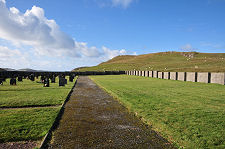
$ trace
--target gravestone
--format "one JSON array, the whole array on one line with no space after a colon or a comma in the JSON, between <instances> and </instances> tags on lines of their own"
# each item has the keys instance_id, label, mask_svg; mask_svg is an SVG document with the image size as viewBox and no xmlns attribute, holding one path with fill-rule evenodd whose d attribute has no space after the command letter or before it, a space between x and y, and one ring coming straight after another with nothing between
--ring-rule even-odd
<instances>
[{"instance_id":1,"label":"gravestone","mask_svg":"<svg viewBox=\"0 0 225 149\"><path fill-rule=\"evenodd\" d=\"M0 78L0 85L3 85L3 80L4 79Z\"/></svg>"},{"instance_id":2,"label":"gravestone","mask_svg":"<svg viewBox=\"0 0 225 149\"><path fill-rule=\"evenodd\" d=\"M43 74L40 79L41 82L44 83L45 76L44 78Z\"/></svg>"},{"instance_id":3,"label":"gravestone","mask_svg":"<svg viewBox=\"0 0 225 149\"><path fill-rule=\"evenodd\" d=\"M74 77L72 76L70 76L69 79L70 82L73 82Z\"/></svg>"},{"instance_id":4,"label":"gravestone","mask_svg":"<svg viewBox=\"0 0 225 149\"><path fill-rule=\"evenodd\" d=\"M22 82L22 78L23 80L22 76L18 76L18 81L21 82Z\"/></svg>"},{"instance_id":5,"label":"gravestone","mask_svg":"<svg viewBox=\"0 0 225 149\"><path fill-rule=\"evenodd\" d=\"M67 84L67 79L64 79L64 83Z\"/></svg>"},{"instance_id":6,"label":"gravestone","mask_svg":"<svg viewBox=\"0 0 225 149\"><path fill-rule=\"evenodd\" d=\"M16 79L15 78L11 78L10 81L10 85L16 85Z\"/></svg>"},{"instance_id":7,"label":"gravestone","mask_svg":"<svg viewBox=\"0 0 225 149\"><path fill-rule=\"evenodd\" d=\"M55 83L55 77L54 75L51 79L51 83Z\"/></svg>"},{"instance_id":8,"label":"gravestone","mask_svg":"<svg viewBox=\"0 0 225 149\"><path fill-rule=\"evenodd\" d=\"M59 77L59 86L65 86L65 79L63 78Z\"/></svg>"},{"instance_id":9,"label":"gravestone","mask_svg":"<svg viewBox=\"0 0 225 149\"><path fill-rule=\"evenodd\" d=\"M33 81L35 80L35 78L33 74L30 75L30 80Z\"/></svg>"},{"instance_id":10,"label":"gravestone","mask_svg":"<svg viewBox=\"0 0 225 149\"><path fill-rule=\"evenodd\" d=\"M44 80L44 87L49 87L49 78L46 77Z\"/></svg>"}]
</instances>

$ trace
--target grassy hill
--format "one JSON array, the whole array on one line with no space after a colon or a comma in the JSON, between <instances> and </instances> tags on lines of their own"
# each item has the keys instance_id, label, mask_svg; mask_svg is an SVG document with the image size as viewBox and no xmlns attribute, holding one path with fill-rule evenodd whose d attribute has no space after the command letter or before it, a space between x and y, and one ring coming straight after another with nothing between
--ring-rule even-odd
<instances>
[{"instance_id":1,"label":"grassy hill","mask_svg":"<svg viewBox=\"0 0 225 149\"><path fill-rule=\"evenodd\" d=\"M107 71L130 70L147 70L170 71L181 71L208 72L225 72L225 53L209 53L187 52L160 52L162 53L157 53L141 55L133 56L135 55L128 55L118 56L106 62L104 62L96 66L90 67L86 67L78 69L74 69L73 71Z\"/></svg>"}]
</instances>

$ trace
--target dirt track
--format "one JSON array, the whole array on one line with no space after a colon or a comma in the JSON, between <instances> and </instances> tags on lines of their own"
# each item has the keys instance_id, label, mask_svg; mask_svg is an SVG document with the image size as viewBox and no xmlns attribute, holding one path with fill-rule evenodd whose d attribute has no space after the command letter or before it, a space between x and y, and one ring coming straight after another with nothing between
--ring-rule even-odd
<instances>
[{"instance_id":1,"label":"dirt track","mask_svg":"<svg viewBox=\"0 0 225 149\"><path fill-rule=\"evenodd\" d=\"M173 148L166 140L159 136L153 131L144 124L136 117L128 112L126 108L125 108L104 91L100 88L91 80L87 77L78 77L77 84L70 98L65 107L64 113L57 129L53 133L53 137L49 145L49 148L63 148L68 149L73 148L77 148L81 149L86 148Z\"/></svg>"}]
</instances>

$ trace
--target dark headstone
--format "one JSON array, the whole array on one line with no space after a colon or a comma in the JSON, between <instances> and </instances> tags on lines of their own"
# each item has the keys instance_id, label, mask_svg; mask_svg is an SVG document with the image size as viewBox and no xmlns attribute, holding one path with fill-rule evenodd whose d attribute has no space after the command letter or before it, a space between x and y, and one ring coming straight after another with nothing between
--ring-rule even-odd
<instances>
[{"instance_id":1,"label":"dark headstone","mask_svg":"<svg viewBox=\"0 0 225 149\"><path fill-rule=\"evenodd\" d=\"M36 80L35 79L34 75L30 75L30 80L32 81Z\"/></svg>"},{"instance_id":2,"label":"dark headstone","mask_svg":"<svg viewBox=\"0 0 225 149\"><path fill-rule=\"evenodd\" d=\"M41 76L40 80L43 84L44 83L45 77L43 76Z\"/></svg>"},{"instance_id":3,"label":"dark headstone","mask_svg":"<svg viewBox=\"0 0 225 149\"><path fill-rule=\"evenodd\" d=\"M49 80L50 79L46 78L44 80L44 87L49 87Z\"/></svg>"},{"instance_id":4,"label":"dark headstone","mask_svg":"<svg viewBox=\"0 0 225 149\"><path fill-rule=\"evenodd\" d=\"M23 78L21 77L23 76L18 76L18 81L21 82Z\"/></svg>"},{"instance_id":5,"label":"dark headstone","mask_svg":"<svg viewBox=\"0 0 225 149\"><path fill-rule=\"evenodd\" d=\"M51 83L55 83L55 78L54 75L51 79Z\"/></svg>"},{"instance_id":6,"label":"dark headstone","mask_svg":"<svg viewBox=\"0 0 225 149\"><path fill-rule=\"evenodd\" d=\"M59 80L59 86L65 86L65 79L60 77Z\"/></svg>"},{"instance_id":7,"label":"dark headstone","mask_svg":"<svg viewBox=\"0 0 225 149\"><path fill-rule=\"evenodd\" d=\"M15 78L11 78L10 81L10 85L16 85L16 79Z\"/></svg>"},{"instance_id":8,"label":"dark headstone","mask_svg":"<svg viewBox=\"0 0 225 149\"><path fill-rule=\"evenodd\" d=\"M3 85L3 80L4 79L0 78L0 85Z\"/></svg>"},{"instance_id":9,"label":"dark headstone","mask_svg":"<svg viewBox=\"0 0 225 149\"><path fill-rule=\"evenodd\" d=\"M67 79L64 79L64 83L67 84Z\"/></svg>"},{"instance_id":10,"label":"dark headstone","mask_svg":"<svg viewBox=\"0 0 225 149\"><path fill-rule=\"evenodd\" d=\"M73 82L74 77L72 76L70 76L69 79L70 82Z\"/></svg>"}]
</instances>

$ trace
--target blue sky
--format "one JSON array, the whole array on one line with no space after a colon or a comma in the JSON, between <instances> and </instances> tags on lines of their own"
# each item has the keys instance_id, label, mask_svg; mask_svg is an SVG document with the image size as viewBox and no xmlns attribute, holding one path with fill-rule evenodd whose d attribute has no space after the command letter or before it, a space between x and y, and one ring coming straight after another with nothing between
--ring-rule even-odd
<instances>
[{"instance_id":1,"label":"blue sky","mask_svg":"<svg viewBox=\"0 0 225 149\"><path fill-rule=\"evenodd\" d=\"M11 0L0 0L0 40L0 67L9 67L17 69L30 67L34 69L53 70L70 70L76 67L83 66L92 66L118 55L129 54L142 54L169 51L194 51L216 53L225 53L225 0L75 0L58 1L52 0L21 0L17 1Z\"/></svg>"}]
</instances>

